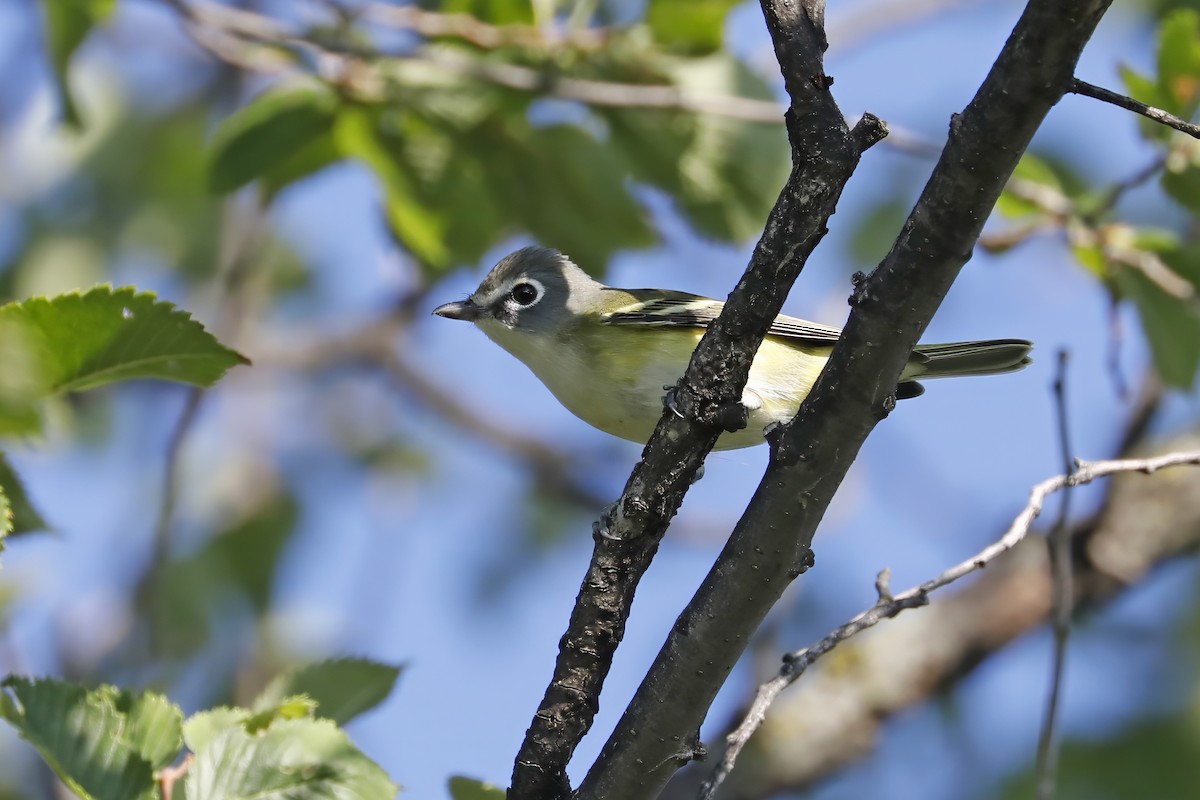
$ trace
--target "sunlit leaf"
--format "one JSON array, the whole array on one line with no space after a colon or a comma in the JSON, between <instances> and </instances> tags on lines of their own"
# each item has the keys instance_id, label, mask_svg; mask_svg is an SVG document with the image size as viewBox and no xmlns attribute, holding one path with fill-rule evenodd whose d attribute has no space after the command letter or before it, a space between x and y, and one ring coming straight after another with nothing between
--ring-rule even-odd
<instances>
[{"instance_id":1,"label":"sunlit leaf","mask_svg":"<svg viewBox=\"0 0 1200 800\"><path fill-rule=\"evenodd\" d=\"M1163 19L1159 31L1158 74L1158 86L1166 102L1166 109L1188 119L1200 105L1200 14L1191 9L1179 9L1169 14Z\"/></svg>"},{"instance_id":2,"label":"sunlit leaf","mask_svg":"<svg viewBox=\"0 0 1200 800\"><path fill-rule=\"evenodd\" d=\"M1188 389L1194 382L1200 359L1200 313L1194 301L1189 302L1169 294L1138 270L1127 268L1118 273L1118 283L1124 294L1132 299L1137 306L1143 329L1151 348L1155 366L1165 382L1177 388ZM1177 272L1197 281L1180 268L1181 261L1169 253L1162 253L1163 260Z\"/></svg>"},{"instance_id":3,"label":"sunlit leaf","mask_svg":"<svg viewBox=\"0 0 1200 800\"><path fill-rule=\"evenodd\" d=\"M221 344L187 313L151 294L126 287L115 289L104 285L82 293L33 298L0 306L0 324L10 336L22 340L22 346L0 351L0 374L32 370L44 395L78 391L125 379L154 378L210 386L235 364L247 363L245 358Z\"/></svg>"},{"instance_id":4,"label":"sunlit leaf","mask_svg":"<svg viewBox=\"0 0 1200 800\"><path fill-rule=\"evenodd\" d=\"M744 241L761 232L764 221L788 175L789 163L781 109L779 125L750 122L714 115L696 115L696 131L687 149L678 156L682 190L673 199L677 208L698 232L723 241ZM681 89L700 93L716 93L760 99L772 99L771 91L761 77L727 54L718 54L707 58L679 61L671 72Z\"/></svg>"},{"instance_id":5,"label":"sunlit leaf","mask_svg":"<svg viewBox=\"0 0 1200 800\"><path fill-rule=\"evenodd\" d=\"M722 46L725 19L731 9L738 5L738 0L649 0L645 21L658 42L669 48L692 55L705 55L717 50Z\"/></svg>"},{"instance_id":6,"label":"sunlit leaf","mask_svg":"<svg viewBox=\"0 0 1200 800\"><path fill-rule=\"evenodd\" d=\"M452 800L503 800L506 796L506 790L478 780L460 776L455 776L450 778L448 787Z\"/></svg>"},{"instance_id":7,"label":"sunlit leaf","mask_svg":"<svg viewBox=\"0 0 1200 800\"><path fill-rule=\"evenodd\" d=\"M1030 193L1040 187L1059 195L1063 193L1062 183L1057 172L1048 162L1037 156L1027 152L1020 160L996 205L996 210L1005 217L1016 218L1045 213L1041 205L1030 198Z\"/></svg>"},{"instance_id":8,"label":"sunlit leaf","mask_svg":"<svg viewBox=\"0 0 1200 800\"><path fill-rule=\"evenodd\" d=\"M238 188L259 177L271 175L274 190L328 164L332 154L330 132L333 127L339 100L327 85L313 82L267 90L225 120L214 135L209 154L211 188L217 192L227 192Z\"/></svg>"},{"instance_id":9,"label":"sunlit leaf","mask_svg":"<svg viewBox=\"0 0 1200 800\"><path fill-rule=\"evenodd\" d=\"M421 6L445 13L463 13L481 21L499 25L514 24L533 24L532 3L528 0L419 0Z\"/></svg>"},{"instance_id":10,"label":"sunlit leaf","mask_svg":"<svg viewBox=\"0 0 1200 800\"><path fill-rule=\"evenodd\" d=\"M69 87L68 75L71 57L93 28L108 19L116 8L116 0L46 0L42 4L46 17L47 48L61 100L65 121L75 127L81 126L82 122Z\"/></svg>"},{"instance_id":11,"label":"sunlit leaf","mask_svg":"<svg viewBox=\"0 0 1200 800\"><path fill-rule=\"evenodd\" d=\"M0 713L33 745L66 785L82 798L98 800L150 800L158 797L153 772L173 762L182 747L182 716L178 708L161 696L150 692L136 694L105 685L91 690L77 684L46 679L36 681L12 676L0 684Z\"/></svg>"},{"instance_id":12,"label":"sunlit leaf","mask_svg":"<svg viewBox=\"0 0 1200 800\"><path fill-rule=\"evenodd\" d=\"M291 800L392 800L399 790L382 769L351 744L345 733L328 720L318 719L278 720L262 733L251 734L240 724L233 724L201 740L193 739L190 727L187 742L195 755L182 786L185 797L191 800L241 800L245 798L287 798Z\"/></svg>"},{"instance_id":13,"label":"sunlit leaf","mask_svg":"<svg viewBox=\"0 0 1200 800\"><path fill-rule=\"evenodd\" d=\"M225 706L201 711L187 718L182 727L183 739L188 749L194 753L202 751L209 747L218 736L233 728L242 728L251 715L249 710L242 708Z\"/></svg>"},{"instance_id":14,"label":"sunlit leaf","mask_svg":"<svg viewBox=\"0 0 1200 800\"><path fill-rule=\"evenodd\" d=\"M276 706L291 696L304 695L317 703L316 716L330 719L340 725L381 703L390 694L402 668L363 659L343 658L293 668L276 677L253 703L256 711Z\"/></svg>"},{"instance_id":15,"label":"sunlit leaf","mask_svg":"<svg viewBox=\"0 0 1200 800\"><path fill-rule=\"evenodd\" d=\"M245 720L243 725L246 731L251 734L259 733L267 729L278 720L284 720L308 718L315 716L318 703L305 695L297 695L283 698L279 703L264 708L249 715Z\"/></svg>"},{"instance_id":16,"label":"sunlit leaf","mask_svg":"<svg viewBox=\"0 0 1200 800\"><path fill-rule=\"evenodd\" d=\"M400 157L400 153L388 150L379 137L377 130L378 116L364 109L344 109L338 116L335 131L336 141L341 152L366 164L382 182L385 195L386 217L391 228L401 243L417 258L435 270L445 269L449 262L449 252L446 242L446 214L454 213L453 209L432 209L423 204L418 195L416 180Z\"/></svg>"},{"instance_id":17,"label":"sunlit leaf","mask_svg":"<svg viewBox=\"0 0 1200 800\"><path fill-rule=\"evenodd\" d=\"M1110 268L1102 247L1097 242L1087 244L1076 244L1071 247L1072 253L1081 265L1099 279L1106 280L1110 275Z\"/></svg>"}]
</instances>

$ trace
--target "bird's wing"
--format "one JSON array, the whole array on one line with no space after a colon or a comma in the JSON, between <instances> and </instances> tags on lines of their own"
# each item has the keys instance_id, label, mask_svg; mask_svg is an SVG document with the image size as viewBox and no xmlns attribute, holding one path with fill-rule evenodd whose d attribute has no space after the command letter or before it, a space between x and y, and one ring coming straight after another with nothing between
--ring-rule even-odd
<instances>
[{"instance_id":1,"label":"bird's wing","mask_svg":"<svg viewBox=\"0 0 1200 800\"><path fill-rule=\"evenodd\" d=\"M642 289L644 290L620 290L636 299L632 302L610 310L604 317L605 324L618 325L642 325L705 328L715 320L725 304L707 297L681 292ZM839 329L780 314L768 329L769 335L811 346L829 346L837 342L841 333Z\"/></svg>"}]
</instances>

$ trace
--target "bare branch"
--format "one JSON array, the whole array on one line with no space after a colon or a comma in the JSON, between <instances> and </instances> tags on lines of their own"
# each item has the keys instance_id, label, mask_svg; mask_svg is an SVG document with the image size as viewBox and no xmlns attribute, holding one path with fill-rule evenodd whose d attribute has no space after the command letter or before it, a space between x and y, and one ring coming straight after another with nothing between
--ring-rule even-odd
<instances>
[{"instance_id":1,"label":"bare branch","mask_svg":"<svg viewBox=\"0 0 1200 800\"><path fill-rule=\"evenodd\" d=\"M677 744L692 739L715 695L759 624L791 581L813 563L810 545L827 506L870 430L891 410L897 378L928 322L970 254L986 218L1038 126L1069 86L1079 56L1110 0L1031 0L983 85L965 111L952 119L948 144L893 249L874 273L856 284L850 320L823 373L794 420L770 436L773 454L765 476L718 560L672 630L648 674L579 792L580 800L604 797L639 798L653 796L671 770L659 766ZM795 60L795 53L781 50L775 27L781 17L819 19L824 7L763 0L789 92L813 82L828 85L823 74ZM800 163L820 161L821 153L809 151Z\"/></svg>"},{"instance_id":2,"label":"bare branch","mask_svg":"<svg viewBox=\"0 0 1200 800\"><path fill-rule=\"evenodd\" d=\"M1073 79L1070 92L1094 98L1141 115L1200 140L1200 127L1163 110L1146 104L1129 97L1078 79Z\"/></svg>"},{"instance_id":3,"label":"bare branch","mask_svg":"<svg viewBox=\"0 0 1200 800\"><path fill-rule=\"evenodd\" d=\"M803 7L766 5L764 9L792 103L787 118L794 168L771 213L745 274L729 297L720 317L707 329L673 395L676 414L666 410L618 500L595 525L595 549L561 645L552 680L518 754L509 795L510 800L547 800L565 797L570 791L565 769L571 754L591 725L615 648L620 642L638 584L703 461L721 433L747 424L741 398L754 354L806 260L826 231L826 222L863 151L883 137L887 128L868 114L850 131L830 93L821 58L824 36L819 24L820 3L809 2ZM682 702L655 706L651 714L639 714L631 707L619 731L645 727L635 738L652 746L634 756L622 745L608 747L577 792L579 798L619 798L630 800L652 796L676 769L700 751L696 733L707 706ZM807 547L778 556L797 571L806 563ZM655 726L686 729L682 735L658 737ZM631 756L638 766L620 765Z\"/></svg>"},{"instance_id":4,"label":"bare branch","mask_svg":"<svg viewBox=\"0 0 1200 800\"><path fill-rule=\"evenodd\" d=\"M425 37L447 37L458 38L485 49L494 49L506 46L533 47L570 47L577 50L590 51L599 50L610 43L615 33L615 29L603 27L572 27L547 29L539 26L518 24L496 25L485 23L467 13L445 13L428 10L416 5L395 5L377 2L367 3L362 12L363 18L388 27L413 31Z\"/></svg>"},{"instance_id":5,"label":"bare branch","mask_svg":"<svg viewBox=\"0 0 1200 800\"><path fill-rule=\"evenodd\" d=\"M750 708L737 728L727 736L727 748L719 765L703 786L699 797L706 800L716 797L716 790L728 776L746 744L763 723L768 710L782 690L796 681L813 664L841 643L885 620L896 616L906 609L928 605L930 594L988 565L1023 541L1042 510L1046 499L1054 493L1119 473L1138 473L1149 474L1171 467L1200 465L1200 450L1185 452L1176 452L1150 458L1077 462L1074 472L1047 479L1033 487L1027 505L998 540L972 557L948 569L936 577L892 597L881 596L878 602L810 646L787 655L777 676L760 686Z\"/></svg>"},{"instance_id":6,"label":"bare branch","mask_svg":"<svg viewBox=\"0 0 1200 800\"><path fill-rule=\"evenodd\" d=\"M1035 772L1037 800L1049 800L1053 797L1058 768L1057 731L1067 649L1073 612L1074 587L1071 554L1071 535L1068 527L1070 491L1064 491L1060 503L1058 518L1048 537L1053 593L1051 621L1054 639L1050 688L1039 734ZM1073 450L1071 446L1066 387L1069 358L1067 350L1060 350L1053 391L1060 448L1066 476L1071 477L1075 471Z\"/></svg>"},{"instance_id":7,"label":"bare branch","mask_svg":"<svg viewBox=\"0 0 1200 800\"><path fill-rule=\"evenodd\" d=\"M523 435L482 417L464 405L453 393L442 388L404 355L397 343L403 336L407 322L401 316L392 315L338 336L318 338L291 332L281 342L269 341L259 342L254 351L257 364L315 371L334 366L361 362L378 368L395 383L396 388L454 425L503 452L523 461L541 485L555 495L583 508L594 509L603 506L607 501L571 477L575 457L547 445L538 439Z\"/></svg>"}]
</instances>

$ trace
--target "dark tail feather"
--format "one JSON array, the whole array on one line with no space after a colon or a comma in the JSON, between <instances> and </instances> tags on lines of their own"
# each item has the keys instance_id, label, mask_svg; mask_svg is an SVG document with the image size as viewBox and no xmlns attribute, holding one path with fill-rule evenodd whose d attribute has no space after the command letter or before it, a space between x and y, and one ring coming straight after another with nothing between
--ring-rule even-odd
<instances>
[{"instance_id":1,"label":"dark tail feather","mask_svg":"<svg viewBox=\"0 0 1200 800\"><path fill-rule=\"evenodd\" d=\"M1032 362L1029 353L1033 346L1030 341L1018 339L999 339L993 340L927 345L918 345L904 373L897 393L898 400L920 395L924 390L915 379L1001 374L1020 370Z\"/></svg>"}]
</instances>

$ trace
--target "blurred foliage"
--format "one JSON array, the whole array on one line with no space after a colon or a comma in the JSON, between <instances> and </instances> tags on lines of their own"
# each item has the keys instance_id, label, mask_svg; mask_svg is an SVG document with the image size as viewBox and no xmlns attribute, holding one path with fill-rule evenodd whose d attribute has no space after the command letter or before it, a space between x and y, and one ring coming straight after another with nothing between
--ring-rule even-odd
<instances>
[{"instance_id":1,"label":"blurred foliage","mask_svg":"<svg viewBox=\"0 0 1200 800\"><path fill-rule=\"evenodd\" d=\"M772 84L725 45L730 0L420 1L444 26L439 33L386 25L345 3L321 21L277 20L291 34L247 33L218 13L205 24L220 30L218 52L170 52L170 89L140 97L129 74L82 71L87 42L105 43L118 62L139 38L114 34L130 4L107 0L42 0L44 47L69 133L48 135L32 146L30 181L7 181L0 231L0 296L29 299L0 309L0 428L10 435L38 431L43 398L120 378L163 377L207 385L241 359L167 303L124 288L63 295L132 272L162 281L165 291L216 309L235 332L243 321L299 317L327 288L308 284L314 256L281 232L272 214L287 193L315 185L321 170L354 161L379 186L379 220L408 257L399 314L409 314L432 283L457 267L472 266L514 236L564 249L593 274L602 274L615 253L660 243L646 200L656 193L701 237L742 244L758 234L789 166L781 113L774 117ZM183 718L163 695L48 681L10 681L0 708L81 796L139 796L153 771L176 758L181 735L197 758L177 792L214 799L253 787L308 797L282 762L285 748L299 748L315 793L344 778L367 796L390 796L395 786L334 728L384 700L400 668L351 658L284 671L251 701L237 695L275 671L285 646L269 640L281 562L295 545L303 513L272 452L265 471L205 497L205 513L176 519L168 500L148 558L131 557L132 623L89 679L151 675L172 692L190 670L206 673L205 701L242 704ZM1200 247L1193 225L1156 230L1123 219L1125 186L1103 186L1048 153L1025 158L997 209L1019 231L1060 231L1077 258L1112 295L1137 306L1159 370L1174 387L1192 386L1200 359L1200 316L1182 287L1200 288ZM1122 73L1130 94L1186 117L1200 108L1200 19L1194 10L1163 12L1153 74ZM577 525L576 505L540 483L518 499L526 542L507 548L507 560L479 570L482 597L517 573L538 547ZM1194 213L1200 209L1200 151L1192 141L1148 121L1138 123L1161 163L1151 176L1165 197ZM346 445L341 455L374 474L433 472L424 443L387 433L377 448ZM862 220L851 258L861 266L880 259L904 220L906 187L896 187ZM11 504L13 533L46 529L7 460L0 453L0 515ZM1183 752L1185 725L1163 722L1122 733ZM455 800L502 798L502 789L455 777L449 789ZM336 412L382 430L389 410L349 403ZM130 726L136 733L102 754L83 733ZM215 670L207 659L248 631L255 642ZM697 113L688 98L707 98L719 113ZM1066 759L1106 758L1094 743ZM379 361L374 351L350 353L343 361ZM769 101L748 114L733 99ZM1025 238L1012 235L993 249L1019 246Z\"/></svg>"},{"instance_id":2,"label":"blurred foliage","mask_svg":"<svg viewBox=\"0 0 1200 800\"><path fill-rule=\"evenodd\" d=\"M65 118L70 125L79 127L82 123L69 86L68 71L72 55L94 26L110 17L116 9L117 0L56 0L43 4L47 38L47 49L59 87Z\"/></svg>"},{"instance_id":3,"label":"blurred foliage","mask_svg":"<svg viewBox=\"0 0 1200 800\"><path fill-rule=\"evenodd\" d=\"M1174 716L1141 721L1124 728L1107 737L1090 740L1074 737L1062 743L1055 800L1143 800L1193 797L1196 790L1196 765L1200 755L1200 725L1194 708ZM1034 796L1035 776L1031 770L1009 780L998 796L1007 800Z\"/></svg>"},{"instance_id":4,"label":"blurred foliage","mask_svg":"<svg viewBox=\"0 0 1200 800\"><path fill-rule=\"evenodd\" d=\"M214 534L195 552L160 565L149 579L142 604L148 617L152 640L159 656L192 657L208 645L214 624L228 631L234 624L229 614L242 602L257 621L268 612L275 574L280 559L295 530L299 512L293 497L283 496L257 498L260 505L245 518Z\"/></svg>"},{"instance_id":5,"label":"blurred foliage","mask_svg":"<svg viewBox=\"0 0 1200 800\"><path fill-rule=\"evenodd\" d=\"M1139 118L1140 130L1160 155L1151 166L1121 183L1100 187L1067 167L1061 159L1026 154L997 205L999 214L1016 221L1017 227L983 241L994 252L1017 246L1037 231L1061 230L1078 262L1103 283L1115 302L1131 301L1137 309L1159 373L1170 386L1186 390L1194 385L1200 361L1200 245L1197 229L1166 230L1122 221L1121 197L1156 176L1165 195L1193 214L1200 208L1200 142L1159 123ZM1156 74L1148 77L1122 67L1122 76L1130 96L1188 120L1200 109L1200 12L1178 9L1165 15L1158 33Z\"/></svg>"}]
</instances>

